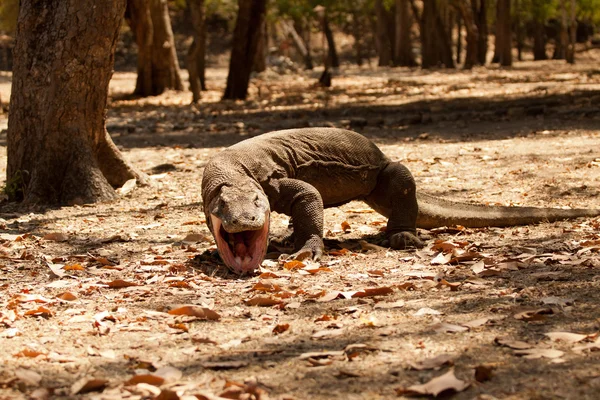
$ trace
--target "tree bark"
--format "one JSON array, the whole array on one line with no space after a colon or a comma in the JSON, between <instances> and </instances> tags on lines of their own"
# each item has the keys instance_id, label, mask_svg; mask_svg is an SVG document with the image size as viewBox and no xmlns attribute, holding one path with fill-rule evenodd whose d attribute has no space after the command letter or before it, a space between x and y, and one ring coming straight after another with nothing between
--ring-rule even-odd
<instances>
[{"instance_id":1,"label":"tree bark","mask_svg":"<svg viewBox=\"0 0 600 400\"><path fill-rule=\"evenodd\" d=\"M134 94L141 96L152 96L162 94L166 89L183 90L183 88L171 25L166 0L128 0L126 17L134 35L138 49L138 77Z\"/></svg>"},{"instance_id":2,"label":"tree bark","mask_svg":"<svg viewBox=\"0 0 600 400\"><path fill-rule=\"evenodd\" d=\"M326 38L328 49L328 57L327 62L328 66L335 68L339 67L340 65L336 47L334 37L329 24L329 21L326 10L322 20L323 30Z\"/></svg>"},{"instance_id":3,"label":"tree bark","mask_svg":"<svg viewBox=\"0 0 600 400\"><path fill-rule=\"evenodd\" d=\"M443 65L448 68L453 68L455 67L451 43L451 37L447 34L445 25L437 9L436 0L424 0L422 16L421 31L422 53L422 68L428 68L437 67Z\"/></svg>"},{"instance_id":4,"label":"tree bark","mask_svg":"<svg viewBox=\"0 0 600 400\"><path fill-rule=\"evenodd\" d=\"M125 6L125 0L108 0L101 2L90 0L67 0L59 2L42 2L34 0L22 0L17 29L10 112L7 137L8 143L7 186L11 188L11 198L34 204L74 204L110 200L117 196L112 186L117 186L134 177L144 178L126 163L106 132L105 115L109 83L114 62L114 51Z\"/></svg>"},{"instance_id":5,"label":"tree bark","mask_svg":"<svg viewBox=\"0 0 600 400\"><path fill-rule=\"evenodd\" d=\"M205 68L206 66L205 60L206 48L206 26L205 19L204 0L187 0L193 27L193 41L188 51L187 62L190 86L192 92L194 104L202 98L200 92L206 90Z\"/></svg>"},{"instance_id":6,"label":"tree bark","mask_svg":"<svg viewBox=\"0 0 600 400\"><path fill-rule=\"evenodd\" d=\"M456 17L457 42L456 43L456 63L459 64L461 63L462 49L462 19L459 13Z\"/></svg>"},{"instance_id":7,"label":"tree bark","mask_svg":"<svg viewBox=\"0 0 600 400\"><path fill-rule=\"evenodd\" d=\"M487 60L488 44L488 32L487 9L487 0L472 0L473 15L475 19L475 23L477 27L478 37L477 47L478 63L481 65L485 65Z\"/></svg>"},{"instance_id":8,"label":"tree bark","mask_svg":"<svg viewBox=\"0 0 600 400\"><path fill-rule=\"evenodd\" d=\"M266 0L238 0L238 14L233 36L233 42L226 88L224 94L223 99L246 99L252 67L258 44L260 33L260 28L265 17L266 9Z\"/></svg>"},{"instance_id":9,"label":"tree bark","mask_svg":"<svg viewBox=\"0 0 600 400\"><path fill-rule=\"evenodd\" d=\"M510 10L511 0L497 0L497 13L496 36L496 46L494 58L498 58L497 62L498 62L503 66L512 66L512 43L511 20Z\"/></svg>"},{"instance_id":10,"label":"tree bark","mask_svg":"<svg viewBox=\"0 0 600 400\"><path fill-rule=\"evenodd\" d=\"M360 67L363 63L363 57L364 59L363 50L363 43L362 39L363 35L363 29L360 12L354 10L352 13L352 35L354 39L354 47L356 63Z\"/></svg>"},{"instance_id":11,"label":"tree bark","mask_svg":"<svg viewBox=\"0 0 600 400\"><path fill-rule=\"evenodd\" d=\"M412 20L410 12L409 0L396 0L395 5L396 5L395 16L396 17L395 32L396 37L395 40L394 64L398 66L406 66L411 67L417 65L412 49L411 32Z\"/></svg>"},{"instance_id":12,"label":"tree bark","mask_svg":"<svg viewBox=\"0 0 600 400\"><path fill-rule=\"evenodd\" d=\"M541 21L536 18L533 22L533 37L534 41L533 48L534 60L546 60L548 57L546 51L546 36L543 21Z\"/></svg>"},{"instance_id":13,"label":"tree bark","mask_svg":"<svg viewBox=\"0 0 600 400\"><path fill-rule=\"evenodd\" d=\"M467 2L469 0L456 0L454 3L458 9L464 23L466 31L466 53L464 65L464 69L470 69L479 62L478 49L479 51L479 35L472 10L472 9Z\"/></svg>"},{"instance_id":14,"label":"tree bark","mask_svg":"<svg viewBox=\"0 0 600 400\"><path fill-rule=\"evenodd\" d=\"M256 51L253 63L253 72L262 72L266 70L268 50L268 32L267 27L266 18L264 18L260 27L260 32Z\"/></svg>"},{"instance_id":15,"label":"tree bark","mask_svg":"<svg viewBox=\"0 0 600 400\"><path fill-rule=\"evenodd\" d=\"M577 29L576 10L576 4L575 0L571 0L570 3L568 30L569 37L566 52L566 61L571 64L575 64L575 55L576 33ZM564 13L567 14L567 6L563 0Z\"/></svg>"},{"instance_id":16,"label":"tree bark","mask_svg":"<svg viewBox=\"0 0 600 400\"><path fill-rule=\"evenodd\" d=\"M376 29L376 33L378 52L379 59L378 64L380 66L390 66L393 58L393 50L389 35L388 20L383 2L383 0L375 0Z\"/></svg>"}]
</instances>

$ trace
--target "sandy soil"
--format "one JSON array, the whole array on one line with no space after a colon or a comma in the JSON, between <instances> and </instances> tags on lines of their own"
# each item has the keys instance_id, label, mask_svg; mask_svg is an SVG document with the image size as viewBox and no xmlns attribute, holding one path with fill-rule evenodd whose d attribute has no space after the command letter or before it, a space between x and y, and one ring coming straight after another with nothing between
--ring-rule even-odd
<instances>
[{"instance_id":1,"label":"sandy soil","mask_svg":"<svg viewBox=\"0 0 600 400\"><path fill-rule=\"evenodd\" d=\"M288 399L387 399L417 393L452 393L456 399L596 399L600 390L600 308L600 218L500 229L443 229L420 232L429 245L420 251L392 251L358 243L378 233L386 220L358 201L326 211L325 226L329 255L319 264L293 270L267 259L260 275L239 279L204 252L216 249L201 210L200 183L204 164L225 146L271 130L307 126L347 126L370 137L392 158L406 164L415 175L420 190L444 197L488 204L600 208L600 86L599 51L589 51L573 67L556 61L517 63L513 69L479 68L472 71L433 71L344 67L335 75L333 88L326 90L313 86L319 72L283 75L270 71L254 79L248 102L219 102L226 70L209 70L209 89L201 105L189 106L191 95L171 92L151 99L127 99L136 76L118 72L112 81L108 129L128 159L152 177L152 187L137 187L113 203L51 209L26 208L4 203L0 209L0 399L42 398L161 399L269 398ZM286 233L287 217L274 214L272 234L280 237ZM6 131L0 135L0 177L4 178L6 162ZM0 96L8 100L10 74L0 75ZM421 386L451 371L460 382L448 376ZM0 129L6 128L6 115L0 115Z\"/></svg>"}]
</instances>

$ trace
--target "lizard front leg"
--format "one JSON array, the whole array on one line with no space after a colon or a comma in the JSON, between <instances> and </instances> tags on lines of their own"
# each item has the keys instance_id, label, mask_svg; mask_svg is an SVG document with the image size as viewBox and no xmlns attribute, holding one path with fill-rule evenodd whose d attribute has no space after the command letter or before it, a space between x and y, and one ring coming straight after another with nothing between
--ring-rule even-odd
<instances>
[{"instance_id":1,"label":"lizard front leg","mask_svg":"<svg viewBox=\"0 0 600 400\"><path fill-rule=\"evenodd\" d=\"M416 185L411 173L405 166L397 162L390 162L379 174L375 189L365 198L365 202L381 214L389 218L386 231L390 247L394 249L403 249L411 247L421 248L425 245L418 237L416 233L416 223L418 212L418 206L416 196Z\"/></svg>"},{"instance_id":2,"label":"lizard front leg","mask_svg":"<svg viewBox=\"0 0 600 400\"><path fill-rule=\"evenodd\" d=\"M315 260L320 259L323 253L324 246L322 238L323 230L323 202L320 194L315 187L303 181L287 178L282 178L271 183L272 189L276 192L274 196L270 194L269 198L276 198L272 205L272 210L291 216L293 222L295 253L290 256L290 258L300 260L309 258Z\"/></svg>"}]
</instances>

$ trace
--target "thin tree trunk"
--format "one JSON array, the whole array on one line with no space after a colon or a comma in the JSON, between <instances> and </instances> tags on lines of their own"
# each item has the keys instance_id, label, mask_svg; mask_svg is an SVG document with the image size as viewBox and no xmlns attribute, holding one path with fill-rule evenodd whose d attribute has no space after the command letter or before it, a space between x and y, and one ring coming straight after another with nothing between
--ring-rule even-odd
<instances>
[{"instance_id":1,"label":"thin tree trunk","mask_svg":"<svg viewBox=\"0 0 600 400\"><path fill-rule=\"evenodd\" d=\"M124 160L106 132L105 115L109 83L114 63L114 51L125 6L125 0L109 0L101 2L90 0L67 0L60 2L41 2L34 0L22 0L18 22L12 85L11 106L8 128L8 148L7 187L11 188L11 196L29 203L52 204L73 204L109 200L117 197L113 188L136 176L143 179L143 175L136 173Z\"/></svg>"},{"instance_id":2,"label":"thin tree trunk","mask_svg":"<svg viewBox=\"0 0 600 400\"><path fill-rule=\"evenodd\" d=\"M515 13L516 38L517 50L517 57L518 61L522 61L523 59L522 55L524 46L525 35L523 23L522 18L522 6L523 8L522 0L514 0L516 10Z\"/></svg>"},{"instance_id":3,"label":"thin tree trunk","mask_svg":"<svg viewBox=\"0 0 600 400\"><path fill-rule=\"evenodd\" d=\"M260 28L265 17L266 7L266 0L238 0L238 14L233 36L233 42L226 88L224 94L223 99L246 99L252 67L258 44L260 33Z\"/></svg>"},{"instance_id":4,"label":"thin tree trunk","mask_svg":"<svg viewBox=\"0 0 600 400\"><path fill-rule=\"evenodd\" d=\"M462 51L462 19L459 12L456 16L457 41L456 44L456 63L459 64L461 63Z\"/></svg>"},{"instance_id":5,"label":"thin tree trunk","mask_svg":"<svg viewBox=\"0 0 600 400\"><path fill-rule=\"evenodd\" d=\"M205 68L206 40L206 29L204 5L204 0L187 0L193 27L193 41L188 51L187 62L190 86L193 96L193 103L200 101L201 97L200 92L206 90Z\"/></svg>"},{"instance_id":6,"label":"thin tree trunk","mask_svg":"<svg viewBox=\"0 0 600 400\"><path fill-rule=\"evenodd\" d=\"M388 20L383 2L383 0L375 0L376 27L376 35L379 60L378 65L381 66L390 66L392 62L393 56L392 50L393 50L389 35Z\"/></svg>"},{"instance_id":7,"label":"thin tree trunk","mask_svg":"<svg viewBox=\"0 0 600 400\"><path fill-rule=\"evenodd\" d=\"M536 17L533 22L533 33L534 43L533 48L534 60L546 60L548 57L546 53L546 36L543 21L539 21Z\"/></svg>"},{"instance_id":8,"label":"thin tree trunk","mask_svg":"<svg viewBox=\"0 0 600 400\"><path fill-rule=\"evenodd\" d=\"M352 13L353 24L352 25L352 35L354 39L354 47L356 60L356 64L360 67L363 63L363 59L364 57L363 52L362 39L363 35L360 15L358 11L354 10Z\"/></svg>"},{"instance_id":9,"label":"thin tree trunk","mask_svg":"<svg viewBox=\"0 0 600 400\"><path fill-rule=\"evenodd\" d=\"M498 57L498 62L503 66L512 66L512 43L511 20L510 10L511 0L498 0L497 17L496 37L497 46L498 46L495 52Z\"/></svg>"},{"instance_id":10,"label":"thin tree trunk","mask_svg":"<svg viewBox=\"0 0 600 400\"><path fill-rule=\"evenodd\" d=\"M474 65L478 64L479 59L478 52L479 36L472 9L467 2L467 0L457 0L455 3L462 18L463 19L466 31L466 41L467 45L464 66L465 69L471 69Z\"/></svg>"},{"instance_id":11,"label":"thin tree trunk","mask_svg":"<svg viewBox=\"0 0 600 400\"><path fill-rule=\"evenodd\" d=\"M329 24L329 21L326 10L322 20L323 24L323 30L327 41L328 51L328 66L336 68L340 66L334 38L334 37Z\"/></svg>"},{"instance_id":12,"label":"thin tree trunk","mask_svg":"<svg viewBox=\"0 0 600 400\"><path fill-rule=\"evenodd\" d=\"M295 47L302 57L305 64L305 68L309 70L313 69L312 57L311 57L307 43L303 38L300 32L295 27L302 24L295 20L293 24L287 21L283 20L280 23L286 35L291 37Z\"/></svg>"},{"instance_id":13,"label":"thin tree trunk","mask_svg":"<svg viewBox=\"0 0 600 400\"><path fill-rule=\"evenodd\" d=\"M576 33L577 29L576 12L576 4L575 0L571 0L570 3L569 30L569 38L567 47L566 52L566 61L571 64L575 64L575 55ZM565 8L565 14L567 13L566 6L563 0L563 5Z\"/></svg>"},{"instance_id":14,"label":"thin tree trunk","mask_svg":"<svg viewBox=\"0 0 600 400\"><path fill-rule=\"evenodd\" d=\"M395 14L396 18L395 29L395 49L394 53L395 65L400 66L407 66L411 67L417 65L412 49L411 32L412 20L410 12L409 0L396 0L396 7Z\"/></svg>"}]
</instances>

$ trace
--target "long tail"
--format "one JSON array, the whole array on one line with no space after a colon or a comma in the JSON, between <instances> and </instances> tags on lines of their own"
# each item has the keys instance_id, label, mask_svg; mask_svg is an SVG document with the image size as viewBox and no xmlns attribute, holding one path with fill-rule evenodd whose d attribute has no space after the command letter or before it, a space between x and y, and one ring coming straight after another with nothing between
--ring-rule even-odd
<instances>
[{"instance_id":1,"label":"long tail","mask_svg":"<svg viewBox=\"0 0 600 400\"><path fill-rule=\"evenodd\" d=\"M526 225L540 222L561 220L582 217L593 217L600 216L600 209L569 209L522 207L491 206L470 204L442 199L430 195L419 193L417 197L419 209L417 221L417 227L427 229L444 226L461 225L467 227L486 227L490 226L499 227Z\"/></svg>"}]
</instances>

